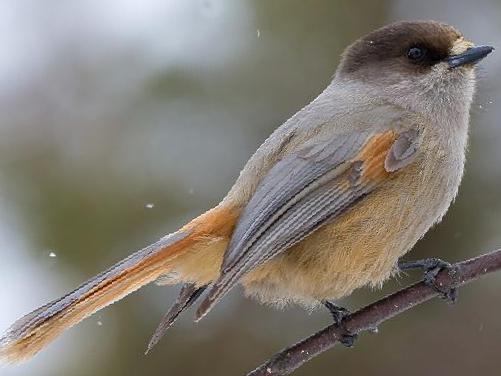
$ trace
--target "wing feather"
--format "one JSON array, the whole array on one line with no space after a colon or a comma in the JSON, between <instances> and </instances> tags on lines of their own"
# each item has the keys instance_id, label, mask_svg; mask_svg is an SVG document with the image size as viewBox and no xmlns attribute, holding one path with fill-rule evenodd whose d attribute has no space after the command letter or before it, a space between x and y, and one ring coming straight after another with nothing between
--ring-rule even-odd
<instances>
[{"instance_id":1,"label":"wing feather","mask_svg":"<svg viewBox=\"0 0 501 376\"><path fill-rule=\"evenodd\" d=\"M388 131L383 133L355 133L336 137L335 139L316 143L286 157L275 165L262 180L253 196L242 213L223 260L221 276L213 285L208 295L197 311L197 319L205 315L218 300L232 288L244 274L294 245L322 226L333 220L371 192L394 173L411 162L417 150L416 143L405 134L404 136L393 131Z\"/></svg>"}]
</instances>

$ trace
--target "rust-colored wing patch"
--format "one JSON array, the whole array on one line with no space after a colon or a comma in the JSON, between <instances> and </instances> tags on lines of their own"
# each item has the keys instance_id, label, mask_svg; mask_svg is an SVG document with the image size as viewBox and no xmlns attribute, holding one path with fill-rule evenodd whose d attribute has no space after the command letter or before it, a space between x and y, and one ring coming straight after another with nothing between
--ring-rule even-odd
<instances>
[{"instance_id":1,"label":"rust-colored wing patch","mask_svg":"<svg viewBox=\"0 0 501 376\"><path fill-rule=\"evenodd\" d=\"M397 137L396 133L393 131L388 131L384 133L378 134L370 138L358 155L353 160L362 162L361 175L361 181L368 183L369 182L381 182L391 174L385 169L385 161L386 157Z\"/></svg>"}]
</instances>

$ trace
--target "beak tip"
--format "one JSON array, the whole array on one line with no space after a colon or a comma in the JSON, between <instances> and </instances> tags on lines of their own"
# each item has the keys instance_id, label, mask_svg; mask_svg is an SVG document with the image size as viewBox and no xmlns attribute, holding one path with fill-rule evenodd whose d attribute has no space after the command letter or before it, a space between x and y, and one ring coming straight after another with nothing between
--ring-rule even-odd
<instances>
[{"instance_id":1,"label":"beak tip","mask_svg":"<svg viewBox=\"0 0 501 376\"><path fill-rule=\"evenodd\" d=\"M456 68L463 65L468 64L474 64L478 62L484 58L492 52L495 48L492 46L477 46L470 48L463 53L456 55L452 56L447 59L450 68Z\"/></svg>"}]
</instances>

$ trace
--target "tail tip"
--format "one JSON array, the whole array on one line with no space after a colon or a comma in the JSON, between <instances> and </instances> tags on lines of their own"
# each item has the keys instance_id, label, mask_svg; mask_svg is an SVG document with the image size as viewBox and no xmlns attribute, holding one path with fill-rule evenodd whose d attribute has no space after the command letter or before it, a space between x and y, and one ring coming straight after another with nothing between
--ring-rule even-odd
<instances>
[{"instance_id":1,"label":"tail tip","mask_svg":"<svg viewBox=\"0 0 501 376\"><path fill-rule=\"evenodd\" d=\"M198 307L196 312L194 322L198 323L198 322L208 314L215 304L217 300L213 300L211 295L207 296Z\"/></svg>"},{"instance_id":2,"label":"tail tip","mask_svg":"<svg viewBox=\"0 0 501 376\"><path fill-rule=\"evenodd\" d=\"M9 337L9 333L8 331L1 336L0 337L0 367L3 366L8 365L13 362L12 361L9 349L11 348L11 344L12 342Z\"/></svg>"},{"instance_id":3,"label":"tail tip","mask_svg":"<svg viewBox=\"0 0 501 376\"><path fill-rule=\"evenodd\" d=\"M16 346L18 342L11 340L7 335L0 338L0 367L10 366L16 364L26 361L28 357L23 355L19 350L18 346Z\"/></svg>"},{"instance_id":4,"label":"tail tip","mask_svg":"<svg viewBox=\"0 0 501 376\"><path fill-rule=\"evenodd\" d=\"M154 345L152 347L149 343L144 353L145 356L148 356L150 352Z\"/></svg>"},{"instance_id":5,"label":"tail tip","mask_svg":"<svg viewBox=\"0 0 501 376\"><path fill-rule=\"evenodd\" d=\"M7 366L11 366L26 362L35 356L41 350L40 343L36 340L37 336L33 332L21 333L19 331L19 326L15 324L8 329L0 338L0 367Z\"/></svg>"}]
</instances>

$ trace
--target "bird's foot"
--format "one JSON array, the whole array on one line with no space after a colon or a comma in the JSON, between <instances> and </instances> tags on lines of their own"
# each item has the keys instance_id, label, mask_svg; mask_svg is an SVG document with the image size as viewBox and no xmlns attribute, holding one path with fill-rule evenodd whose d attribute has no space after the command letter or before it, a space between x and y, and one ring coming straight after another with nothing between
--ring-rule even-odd
<instances>
[{"instance_id":1,"label":"bird's foot","mask_svg":"<svg viewBox=\"0 0 501 376\"><path fill-rule=\"evenodd\" d=\"M422 269L424 272L424 283L434 288L440 294L443 299L452 304L456 302L458 297L458 292L457 288L445 288L437 282L437 275L443 270L447 270L450 276L454 276L457 272L456 268L449 263L437 258L429 258L411 262L399 263L399 269L403 271L414 269Z\"/></svg>"},{"instance_id":2,"label":"bird's foot","mask_svg":"<svg viewBox=\"0 0 501 376\"><path fill-rule=\"evenodd\" d=\"M340 340L340 343L347 347L353 347L356 340L358 336L357 334L350 333L346 328L344 324L344 319L350 315L350 311L343 307L341 307L327 300L326 300L321 303L329 310L334 321L334 325L339 328L341 328L344 332Z\"/></svg>"}]
</instances>

